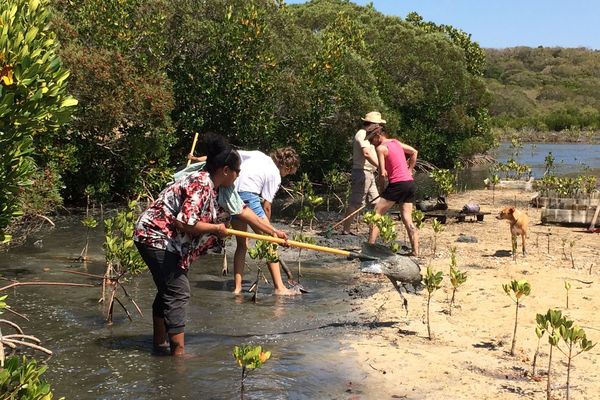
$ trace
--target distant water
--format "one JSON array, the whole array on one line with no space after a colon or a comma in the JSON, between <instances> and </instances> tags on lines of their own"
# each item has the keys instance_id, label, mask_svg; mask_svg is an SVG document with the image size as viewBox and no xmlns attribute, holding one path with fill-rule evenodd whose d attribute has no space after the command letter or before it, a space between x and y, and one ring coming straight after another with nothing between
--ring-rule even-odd
<instances>
[{"instance_id":1,"label":"distant water","mask_svg":"<svg viewBox=\"0 0 600 400\"><path fill-rule=\"evenodd\" d=\"M517 162L529 164L532 167L533 177L539 177L543 176L545 165L545 157L551 152L555 159L555 175L576 175L582 173L591 174L600 177L600 144L576 144L572 143L560 144L553 143L541 144L534 144L528 143L521 148L516 158ZM506 162L512 156L513 150L508 143L502 143L494 153L497 160L501 162Z\"/></svg>"},{"instance_id":2,"label":"distant water","mask_svg":"<svg viewBox=\"0 0 600 400\"><path fill-rule=\"evenodd\" d=\"M582 173L594 175L600 179L600 144L576 144L572 143L564 144L551 143L543 144L526 143L519 151L515 159L520 163L526 163L531 167L533 176L538 178L544 175L545 165L544 159L550 151L555 158L554 165L554 174L561 176L575 176ZM459 190L480 189L484 187L483 180L489 176L490 164L485 166L477 166L459 171L458 178L458 184ZM435 196L436 192L435 185L428 176L422 174L416 176L417 188L417 199L426 196ZM498 162L505 162L512 157L514 152L509 143L503 143L491 153Z\"/></svg>"}]
</instances>

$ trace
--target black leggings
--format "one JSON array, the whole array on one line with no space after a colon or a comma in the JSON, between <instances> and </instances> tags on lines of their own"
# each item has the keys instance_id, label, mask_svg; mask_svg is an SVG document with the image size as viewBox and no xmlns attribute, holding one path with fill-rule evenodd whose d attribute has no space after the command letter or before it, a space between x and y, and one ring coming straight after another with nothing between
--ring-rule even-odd
<instances>
[{"instance_id":1,"label":"black leggings","mask_svg":"<svg viewBox=\"0 0 600 400\"><path fill-rule=\"evenodd\" d=\"M178 266L180 260L180 256L174 253L159 249L136 242L135 243L142 258L149 268L158 291L155 298L152 306L153 312L153 316L160 318L164 318L168 333L173 334L184 332L187 306L190 298L190 287L186 270Z\"/></svg>"}]
</instances>

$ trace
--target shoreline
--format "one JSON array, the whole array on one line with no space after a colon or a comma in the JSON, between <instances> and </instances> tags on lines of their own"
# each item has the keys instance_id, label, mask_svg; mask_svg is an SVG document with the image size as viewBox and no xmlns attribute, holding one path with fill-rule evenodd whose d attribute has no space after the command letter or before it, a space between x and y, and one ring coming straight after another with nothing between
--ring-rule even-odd
<instances>
[{"instance_id":1,"label":"shoreline","mask_svg":"<svg viewBox=\"0 0 600 400\"><path fill-rule=\"evenodd\" d=\"M469 400L474 397L485 399L545 399L548 352L547 336L542 340L537 365L537 377L531 377L531 364L537 343L535 313L544 313L550 308L559 309L577 324L584 327L588 338L594 342L600 340L600 286L598 282L600 235L581 232L581 228L539 225L540 209L530 208L527 203L535 193L516 190L496 190L494 205L491 200L491 190L471 190L449 196L448 202L451 209L458 209L468 202L478 202L483 211L492 212L481 222L447 223L437 239L437 254L434 258L430 251L433 234L429 221L419 234L423 256L420 261L423 274L427 264L444 273L442 288L433 293L431 304L431 325L433 340L428 340L425 320L426 292L405 295L409 301L408 314L403 310L401 300L391 285L382 278L380 289L373 295L355 300L355 305L364 321L379 322L378 327L365 334L348 335L345 344L353 352L364 379L354 383L354 389L366 394L366 398L393 397L410 399L451 398L457 400ZM598 349L594 349L575 358L571 372L571 397L579 399L597 399L600 395L600 381L595 363ZM494 219L494 215L504 206L515 204L530 216L530 236L527 243L529 255L524 259L519 252L516 263L510 255L511 244L508 223ZM527 279L533 288L531 294L521 300L515 357L509 355L514 323L515 305L503 291L501 285L514 280ZM448 301L452 293L448 277L450 246L457 246L458 269L468 273L467 281L458 289L452 315L448 314ZM553 397L563 397L566 377L565 358L556 350L552 365ZM571 268L568 244L563 257L563 239L575 241L574 258L576 269ZM569 310L565 305L565 279L572 283ZM477 237L478 243L460 243L455 241L461 234ZM362 275L358 281L381 279ZM403 227L398 222L399 238L403 235ZM550 253L546 251L550 240Z\"/></svg>"}]
</instances>

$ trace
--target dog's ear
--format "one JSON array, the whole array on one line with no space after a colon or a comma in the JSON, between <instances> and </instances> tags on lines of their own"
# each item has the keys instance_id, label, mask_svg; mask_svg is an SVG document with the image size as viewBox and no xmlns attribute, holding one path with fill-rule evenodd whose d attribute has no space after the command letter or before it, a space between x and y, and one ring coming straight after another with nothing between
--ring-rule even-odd
<instances>
[{"instance_id":1,"label":"dog's ear","mask_svg":"<svg viewBox=\"0 0 600 400\"><path fill-rule=\"evenodd\" d=\"M509 213L512 214L514 213L516 209L514 207L510 207L508 210Z\"/></svg>"}]
</instances>

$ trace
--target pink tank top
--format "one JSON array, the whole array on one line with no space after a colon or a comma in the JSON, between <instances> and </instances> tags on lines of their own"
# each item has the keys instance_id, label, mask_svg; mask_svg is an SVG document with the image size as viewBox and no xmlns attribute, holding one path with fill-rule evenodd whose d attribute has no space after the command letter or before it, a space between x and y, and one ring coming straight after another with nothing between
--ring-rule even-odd
<instances>
[{"instance_id":1,"label":"pink tank top","mask_svg":"<svg viewBox=\"0 0 600 400\"><path fill-rule=\"evenodd\" d=\"M389 183L393 183L405 181L411 181L414 179L409 171L405 153L400 142L395 139L388 139L382 142L384 143L388 149L388 154L385 160L385 166L388 176Z\"/></svg>"}]
</instances>

